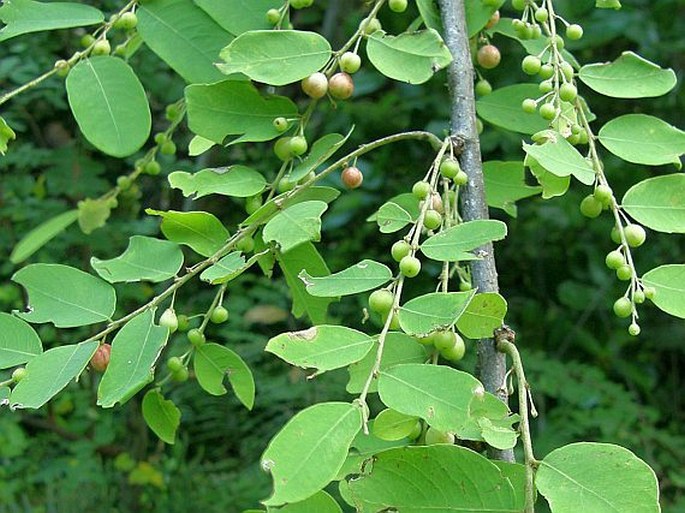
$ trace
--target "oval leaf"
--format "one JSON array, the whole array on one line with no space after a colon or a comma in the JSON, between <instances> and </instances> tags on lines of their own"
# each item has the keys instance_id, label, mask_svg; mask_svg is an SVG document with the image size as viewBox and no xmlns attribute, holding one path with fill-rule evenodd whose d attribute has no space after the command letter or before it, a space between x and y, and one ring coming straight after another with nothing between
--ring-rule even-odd
<instances>
[{"instance_id":1,"label":"oval leaf","mask_svg":"<svg viewBox=\"0 0 685 513\"><path fill-rule=\"evenodd\" d=\"M140 149L149 136L151 127L151 115L146 95L142 85L130 66L121 59L108 56L99 56L83 60L71 69L67 77L66 86L70 107L83 134L96 148L109 155L120 157L128 156Z\"/></svg>"},{"instance_id":2,"label":"oval leaf","mask_svg":"<svg viewBox=\"0 0 685 513\"><path fill-rule=\"evenodd\" d=\"M147 384L154 379L154 365L167 341L169 333L169 329L154 325L153 310L148 310L128 321L117 334L112 343L110 362L99 384L97 404L105 408L113 407L117 402L123 404L127 401Z\"/></svg>"},{"instance_id":3,"label":"oval leaf","mask_svg":"<svg viewBox=\"0 0 685 513\"><path fill-rule=\"evenodd\" d=\"M366 259L342 271L331 275L320 277L312 277L304 270L299 274L299 278L303 281L309 294L316 297L336 297L354 294L378 288L392 279L392 272L386 265Z\"/></svg>"},{"instance_id":4,"label":"oval leaf","mask_svg":"<svg viewBox=\"0 0 685 513\"><path fill-rule=\"evenodd\" d=\"M553 135L544 143L539 145L537 144L529 145L524 143L523 148L525 152L536 160L539 165L554 175L562 177L572 175L582 183L586 185L594 184L595 174L594 170L590 164L567 140L556 133L552 132Z\"/></svg>"},{"instance_id":5,"label":"oval leaf","mask_svg":"<svg viewBox=\"0 0 685 513\"><path fill-rule=\"evenodd\" d=\"M373 427L372 431L375 436L383 440L390 441L400 440L409 436L416 428L418 417L406 415L391 409L385 409L379 413L373 423Z\"/></svg>"},{"instance_id":6,"label":"oval leaf","mask_svg":"<svg viewBox=\"0 0 685 513\"><path fill-rule=\"evenodd\" d=\"M342 510L338 503L326 491L321 491L306 499L300 502L288 504L282 507L275 508L267 507L267 513L342 513Z\"/></svg>"},{"instance_id":7,"label":"oval leaf","mask_svg":"<svg viewBox=\"0 0 685 513\"><path fill-rule=\"evenodd\" d=\"M677 317L685 319L685 264L672 264L658 267L646 273L642 278L644 285L656 288L656 294L652 301L655 305L663 311Z\"/></svg>"},{"instance_id":8,"label":"oval leaf","mask_svg":"<svg viewBox=\"0 0 685 513\"><path fill-rule=\"evenodd\" d=\"M533 134L547 128L547 122L536 113L525 113L520 106L525 98L537 98L540 94L537 84L518 84L495 89L492 93L477 100L476 105L478 116L488 123L514 132L526 134Z\"/></svg>"},{"instance_id":9,"label":"oval leaf","mask_svg":"<svg viewBox=\"0 0 685 513\"><path fill-rule=\"evenodd\" d=\"M637 221L649 228L660 232L671 233L685 233L685 174L672 174L651 178L640 182L629 189L624 196L622 202L622 208Z\"/></svg>"},{"instance_id":10,"label":"oval leaf","mask_svg":"<svg viewBox=\"0 0 685 513\"><path fill-rule=\"evenodd\" d=\"M387 202L379 208L375 218L381 232L382 233L393 233L400 230L410 223L413 222L412 215L403 208L395 203L391 202Z\"/></svg>"},{"instance_id":11,"label":"oval leaf","mask_svg":"<svg viewBox=\"0 0 685 513\"><path fill-rule=\"evenodd\" d=\"M75 222L79 215L78 210L70 210L48 220L42 223L38 226L27 233L15 246L10 256L10 261L15 264L19 263L27 259L48 242L69 226Z\"/></svg>"},{"instance_id":12,"label":"oval leaf","mask_svg":"<svg viewBox=\"0 0 685 513\"><path fill-rule=\"evenodd\" d=\"M245 166L236 165L230 167L211 169L205 169L193 174L182 171L173 172L167 177L171 187L181 190L184 196L196 199L212 194L217 194L234 197L246 197L253 196L263 191L266 185L266 179L258 172Z\"/></svg>"},{"instance_id":13,"label":"oval leaf","mask_svg":"<svg viewBox=\"0 0 685 513\"><path fill-rule=\"evenodd\" d=\"M315 368L320 373L343 367L362 360L369 352L374 343L373 339L364 333L342 326L334 326L320 325L301 331L281 334L269 340L265 350L276 355L291 364L306 369Z\"/></svg>"},{"instance_id":14,"label":"oval leaf","mask_svg":"<svg viewBox=\"0 0 685 513\"><path fill-rule=\"evenodd\" d=\"M466 292L442 293L430 293L415 298L402 305L399 310L399 321L403 331L410 335L425 335L435 330L448 328L456 323L474 296L475 290Z\"/></svg>"},{"instance_id":15,"label":"oval leaf","mask_svg":"<svg viewBox=\"0 0 685 513\"><path fill-rule=\"evenodd\" d=\"M61 346L49 350L33 358L26 366L27 374L13 389L10 399L10 405L11 409L22 408L40 408L65 387L73 379L79 376L86 366L100 344L96 341L77 344Z\"/></svg>"},{"instance_id":16,"label":"oval leaf","mask_svg":"<svg viewBox=\"0 0 685 513\"><path fill-rule=\"evenodd\" d=\"M507 311L507 304L504 298L497 293L480 293L475 295L460 318L457 322L457 329L467 337L472 339L485 338L493 337L493 330L501 326Z\"/></svg>"},{"instance_id":17,"label":"oval leaf","mask_svg":"<svg viewBox=\"0 0 685 513\"><path fill-rule=\"evenodd\" d=\"M250 410L254 406L255 385L252 373L249 368L239 355L225 346L213 343L208 343L196 349L194 359L194 369L197 380L201 387L210 394L218 396L228 392L222 383L227 375L236 397Z\"/></svg>"},{"instance_id":18,"label":"oval leaf","mask_svg":"<svg viewBox=\"0 0 685 513\"><path fill-rule=\"evenodd\" d=\"M118 257L108 260L101 260L95 257L91 257L91 265L102 278L111 283L147 281L158 282L167 280L175 276L183 264L183 254L180 248L176 243L143 236L131 236L127 249Z\"/></svg>"},{"instance_id":19,"label":"oval leaf","mask_svg":"<svg viewBox=\"0 0 685 513\"><path fill-rule=\"evenodd\" d=\"M628 51L624 53L612 63L600 63L585 65L579 70L579 78L592 89L606 96L617 98L640 98L661 96L667 93L676 85L677 81L674 71L670 69L664 69L632 52Z\"/></svg>"},{"instance_id":20,"label":"oval leaf","mask_svg":"<svg viewBox=\"0 0 685 513\"><path fill-rule=\"evenodd\" d=\"M424 241L420 248L424 255L435 260L452 262L476 259L480 257L469 252L490 242L505 239L507 232L507 227L505 223L495 220L474 220L444 230Z\"/></svg>"},{"instance_id":21,"label":"oval leaf","mask_svg":"<svg viewBox=\"0 0 685 513\"><path fill-rule=\"evenodd\" d=\"M265 242L273 241L279 244L282 254L304 242L320 240L321 216L328 206L324 201L306 201L287 208L272 218L265 226L263 230L263 238Z\"/></svg>"},{"instance_id":22,"label":"oval leaf","mask_svg":"<svg viewBox=\"0 0 685 513\"><path fill-rule=\"evenodd\" d=\"M270 472L274 482L274 494L264 504L272 506L304 500L322 489L335 477L345 461L351 444L362 425L361 410L356 406L348 403L331 402L317 404L303 410L294 416L271 441L261 459L261 467Z\"/></svg>"},{"instance_id":23,"label":"oval leaf","mask_svg":"<svg viewBox=\"0 0 685 513\"><path fill-rule=\"evenodd\" d=\"M658 513L660 509L658 500L659 492L657 480L653 470L644 462L627 449L615 445L598 443L574 443L552 451L542 460L536 474L535 483L538 490L549 502L552 513L577 513L581 504L583 511L598 513Z\"/></svg>"},{"instance_id":24,"label":"oval leaf","mask_svg":"<svg viewBox=\"0 0 685 513\"><path fill-rule=\"evenodd\" d=\"M532 196L537 195L543 188L526 185L525 172L524 167L522 162L513 161L509 162L497 161L489 161L483 163L483 172L488 206L502 209L508 214L513 217L517 217L517 210L516 201Z\"/></svg>"},{"instance_id":25,"label":"oval leaf","mask_svg":"<svg viewBox=\"0 0 685 513\"><path fill-rule=\"evenodd\" d=\"M238 35L249 30L268 29L273 27L268 23L265 14L269 9L281 7L282 5L281 0L194 0L195 3L205 11L218 23L227 31L234 35Z\"/></svg>"},{"instance_id":26,"label":"oval leaf","mask_svg":"<svg viewBox=\"0 0 685 513\"><path fill-rule=\"evenodd\" d=\"M68 266L56 264L32 264L16 272L11 279L24 287L29 297L27 311L17 314L22 318L33 323L53 322L56 327L71 327L82 326L110 320L116 308L116 294L111 285L89 274Z\"/></svg>"},{"instance_id":27,"label":"oval leaf","mask_svg":"<svg viewBox=\"0 0 685 513\"><path fill-rule=\"evenodd\" d=\"M225 244L229 237L229 232L215 216L204 211L192 212L160 211L146 208L146 213L163 217L161 227L162 233L170 240L179 244L187 245L200 255L207 257L211 256L215 253Z\"/></svg>"},{"instance_id":28,"label":"oval leaf","mask_svg":"<svg viewBox=\"0 0 685 513\"><path fill-rule=\"evenodd\" d=\"M0 369L4 369L20 365L29 361L35 357L41 354L43 350L41 341L38 335L32 327L23 321L13 316L6 313L0 313Z\"/></svg>"},{"instance_id":29,"label":"oval leaf","mask_svg":"<svg viewBox=\"0 0 685 513\"><path fill-rule=\"evenodd\" d=\"M175 440L176 432L180 423L181 413L180 411L171 400L166 400L159 390L155 389L147 392L144 397L142 403L142 411L145 422L156 435L164 442L168 444L174 444Z\"/></svg>"}]
</instances>

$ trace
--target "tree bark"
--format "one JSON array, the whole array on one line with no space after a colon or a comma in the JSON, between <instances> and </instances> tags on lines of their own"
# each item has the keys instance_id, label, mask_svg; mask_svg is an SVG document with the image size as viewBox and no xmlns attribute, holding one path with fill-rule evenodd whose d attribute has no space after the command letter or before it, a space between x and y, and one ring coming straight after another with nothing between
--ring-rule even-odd
<instances>
[{"instance_id":1,"label":"tree bark","mask_svg":"<svg viewBox=\"0 0 685 513\"><path fill-rule=\"evenodd\" d=\"M447 70L451 104L451 134L456 144L462 148L459 160L462 168L469 177L468 184L461 188L461 196L462 218L466 221L489 218L485 192L479 141L476 123L474 84L474 74L466 22L464 0L438 0L444 29L444 40L453 57L453 61ZM506 403L508 400L505 383L506 364L505 355L498 352L492 338L478 340L478 376L487 391L494 394ZM483 259L472 261L470 265L472 284L480 292L499 292L498 281L492 242L477 250ZM502 451L490 449L490 457L507 461L514 461L513 450Z\"/></svg>"}]
</instances>

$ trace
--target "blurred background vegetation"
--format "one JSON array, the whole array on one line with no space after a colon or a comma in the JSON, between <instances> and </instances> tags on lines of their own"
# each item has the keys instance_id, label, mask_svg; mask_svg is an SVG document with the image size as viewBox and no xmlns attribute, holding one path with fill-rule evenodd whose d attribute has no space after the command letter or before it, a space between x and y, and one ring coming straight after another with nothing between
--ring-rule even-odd
<instances>
[{"instance_id":1,"label":"blurred background vegetation","mask_svg":"<svg viewBox=\"0 0 685 513\"><path fill-rule=\"evenodd\" d=\"M275 334L307 325L289 315L289 293L280 274L268 279L255 270L230 284L227 303L232 318L225 325L211 327L210 338L229 345L246 359L255 373L258 390L255 410L248 413L232 396L208 397L192 381L175 387L170 394L184 414L177 444L165 447L145 426L137 397L118 409L104 410L95 407L96 376L89 372L41 410L11 413L0 409L0 512L238 512L254 506L269 493L269 477L258 468L258 459L270 437L298 410L321 399L351 399L344 391L346 371L333 372L312 380L262 351L267 339ZM660 478L665 513L685 512L685 364L685 324L648 306L640 310L642 336L629 337L626 323L611 314L611 305L625 288L602 263L611 248L609 216L587 221L577 209L587 190L575 183L566 197L547 200L537 198L520 202L516 219L496 210L491 213L509 224L509 237L496 247L501 286L510 306L507 322L517 331L539 415L533 424L536 454L542 456L555 447L578 440L609 441L625 445L651 464ZM21 289L9 281L16 268L7 258L17 241L39 223L111 188L118 175L129 172L137 155L123 162L98 154L83 139L70 115L61 79L55 78L13 100L2 114L19 135L0 164L0 312L24 307ZM624 0L622 11L594 10L594 0L557 0L557 13L585 27L585 38L569 47L582 63L611 61L628 49L677 72L680 84L667 97L638 101L608 100L581 88L598 118L595 128L614 116L630 112L648 112L682 128L685 99L682 86L685 55L685 4L680 0ZM176 157L163 157L162 176L145 176L123 197L106 226L86 236L75 225L34 255L30 261L67 263L88 270L90 257L108 258L122 253L131 234L158 234L158 222L142 215L143 208L206 209L218 215L229 227L241 220L241 208L228 198L205 198L192 204L167 186L165 175L177 169L198 170L208 166L244 162L272 177L278 165L269 145L246 144L190 159L183 153L192 134L182 130L175 137L181 151ZM326 215L320 249L334 272L364 256L388 263L393 235L382 235L365 219L389 197L409 190L433 159L424 145L409 143L379 150L358 163L366 175L362 188L343 193ZM392 83L366 66L356 77L357 91L353 101L322 109L310 126L309 139L356 125L349 146L407 129L444 130L449 111L444 72L423 87ZM0 91L26 82L77 50L82 31L27 35L4 44L0 67ZM335 48L355 29L364 11L362 1L318 0L314 8L297 12L294 22L298 28L322 29ZM164 106L182 97L184 83L144 46L130 59L150 95L157 131L165 129ZM634 253L640 273L661 264L683 262L682 238L651 233L647 244ZM493 42L502 49L503 64L484 75L496 87L526 80L519 67L524 50L514 42L497 35ZM486 125L482 141L485 160L522 160L520 137ZM607 174L618 196L641 178L667 171L626 164L604 154ZM212 288L195 282L182 289L176 311L190 315L204 311L213 298ZM361 328L365 296L334 304L330 314L334 321ZM151 297L156 289L138 284L118 287L121 314ZM56 331L50 324L38 327L47 347L85 339L88 328ZM381 21L388 32L401 32L416 15L415 6L402 16L382 11ZM430 288L439 269L428 267L415 289ZM107 13L119 8L122 2L90 0ZM183 335L176 335L169 345L170 354L182 351ZM472 370L476 351L471 343L463 367ZM304 100L296 87L278 91ZM329 183L340 188L337 177Z\"/></svg>"}]
</instances>

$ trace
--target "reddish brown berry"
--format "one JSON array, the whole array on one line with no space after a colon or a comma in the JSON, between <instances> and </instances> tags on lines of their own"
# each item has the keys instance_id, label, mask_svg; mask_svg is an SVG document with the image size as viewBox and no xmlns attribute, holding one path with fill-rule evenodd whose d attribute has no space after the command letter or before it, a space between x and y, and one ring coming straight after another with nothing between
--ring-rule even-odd
<instances>
[{"instance_id":1,"label":"reddish brown berry","mask_svg":"<svg viewBox=\"0 0 685 513\"><path fill-rule=\"evenodd\" d=\"M344 169L341 175L341 179L344 185L348 188L353 189L358 188L362 184L363 180L363 173L356 167L351 166Z\"/></svg>"},{"instance_id":2,"label":"reddish brown berry","mask_svg":"<svg viewBox=\"0 0 685 513\"><path fill-rule=\"evenodd\" d=\"M106 343L99 346L91 359L90 364L93 369L99 372L104 372L109 365L111 350L111 345Z\"/></svg>"},{"instance_id":3,"label":"reddish brown berry","mask_svg":"<svg viewBox=\"0 0 685 513\"><path fill-rule=\"evenodd\" d=\"M501 60L501 55L499 49L493 45L489 44L485 45L478 50L477 57L478 64L482 67L486 69L491 69L497 67Z\"/></svg>"},{"instance_id":4,"label":"reddish brown berry","mask_svg":"<svg viewBox=\"0 0 685 513\"><path fill-rule=\"evenodd\" d=\"M328 88L331 96L337 99L344 100L350 98L354 91L354 83L352 78L348 73L340 72L335 74L329 79Z\"/></svg>"}]
</instances>

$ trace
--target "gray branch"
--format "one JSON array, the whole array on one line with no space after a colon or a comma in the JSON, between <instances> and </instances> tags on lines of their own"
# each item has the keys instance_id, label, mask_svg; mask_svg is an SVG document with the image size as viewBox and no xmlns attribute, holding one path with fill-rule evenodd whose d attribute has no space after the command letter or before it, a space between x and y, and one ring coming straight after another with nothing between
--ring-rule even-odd
<instances>
[{"instance_id":1,"label":"gray branch","mask_svg":"<svg viewBox=\"0 0 685 513\"><path fill-rule=\"evenodd\" d=\"M459 158L462 169L466 172L469 178L468 184L461 190L462 216L465 221L489 218L485 194L479 140L476 125L474 86L474 75L466 23L464 0L438 0L444 29L444 40L454 59L448 69L448 80L451 99L451 134L457 144L462 150ZM497 351L493 339L481 339L478 343L478 376L487 391L496 395L504 402L508 401L505 383L506 364L505 355ZM498 292L498 280L492 243L479 248L479 253L483 255L482 259L471 262L472 284L481 292ZM513 450L501 451L492 449L489 454L493 458L514 462Z\"/></svg>"}]
</instances>

